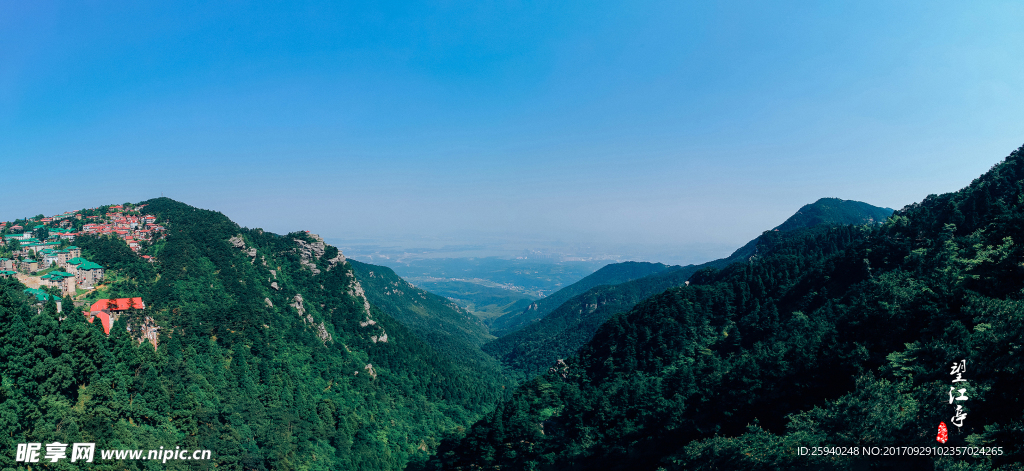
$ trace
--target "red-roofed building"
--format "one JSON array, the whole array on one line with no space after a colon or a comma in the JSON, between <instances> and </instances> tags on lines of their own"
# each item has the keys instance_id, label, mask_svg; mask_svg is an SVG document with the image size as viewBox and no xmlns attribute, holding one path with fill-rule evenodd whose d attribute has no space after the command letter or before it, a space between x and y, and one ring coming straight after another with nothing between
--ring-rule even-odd
<instances>
[{"instance_id":1,"label":"red-roofed building","mask_svg":"<svg viewBox=\"0 0 1024 471\"><path fill-rule=\"evenodd\" d=\"M137 297L135 298L102 299L95 302L90 309L90 311L100 311L104 310L115 311L123 311L132 308L141 310L146 308L141 297Z\"/></svg>"},{"instance_id":2,"label":"red-roofed building","mask_svg":"<svg viewBox=\"0 0 1024 471\"><path fill-rule=\"evenodd\" d=\"M105 312L93 312L89 313L86 313L87 319L92 324L95 318L99 318L103 327L105 334L109 335L112 324L109 313Z\"/></svg>"},{"instance_id":3,"label":"red-roofed building","mask_svg":"<svg viewBox=\"0 0 1024 471\"><path fill-rule=\"evenodd\" d=\"M146 308L141 297L131 298L103 299L97 301L90 307L90 311L83 312L91 324L96 318L100 319L105 333L109 335L112 322L116 320L120 312L125 311L131 308L142 310Z\"/></svg>"}]
</instances>

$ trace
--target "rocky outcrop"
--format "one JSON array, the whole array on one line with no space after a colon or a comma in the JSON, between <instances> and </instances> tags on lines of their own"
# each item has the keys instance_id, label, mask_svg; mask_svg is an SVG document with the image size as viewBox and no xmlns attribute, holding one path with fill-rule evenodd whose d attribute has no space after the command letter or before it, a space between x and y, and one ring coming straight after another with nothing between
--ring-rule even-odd
<instances>
[{"instance_id":1,"label":"rocky outcrop","mask_svg":"<svg viewBox=\"0 0 1024 471\"><path fill-rule=\"evenodd\" d=\"M289 306L293 307L298 313L303 322L313 328L316 332L317 337L324 343L334 341L331 335L327 330L324 322L316 323L314 318L306 310L304 306L304 301L301 294L296 294Z\"/></svg>"},{"instance_id":2,"label":"rocky outcrop","mask_svg":"<svg viewBox=\"0 0 1024 471\"><path fill-rule=\"evenodd\" d=\"M358 280L353 279L353 282L349 291L348 292L349 295L362 300L365 317L365 319L359 323L360 327L373 327L378 323L370 317L370 305L365 295L365 292ZM371 335L370 340L374 343L381 342L385 343L389 340L387 334L381 327L380 331L380 335Z\"/></svg>"},{"instance_id":3,"label":"rocky outcrop","mask_svg":"<svg viewBox=\"0 0 1024 471\"><path fill-rule=\"evenodd\" d=\"M328 270L332 270L335 266L346 263L346 259L339 248L337 256L327 260L328 266Z\"/></svg>"},{"instance_id":4,"label":"rocky outcrop","mask_svg":"<svg viewBox=\"0 0 1024 471\"><path fill-rule=\"evenodd\" d=\"M306 312L303 303L303 299L301 294L296 294L293 299L293 302L288 305L297 310L300 316L306 315Z\"/></svg>"},{"instance_id":5,"label":"rocky outcrop","mask_svg":"<svg viewBox=\"0 0 1024 471\"><path fill-rule=\"evenodd\" d=\"M321 271L316 265L315 261L322 257L326 249L326 245L321 237L315 234L308 234L315 241L309 242L299 239L294 239L298 247L296 249L300 256L300 262L302 266L308 268L314 275L318 275Z\"/></svg>"},{"instance_id":6,"label":"rocky outcrop","mask_svg":"<svg viewBox=\"0 0 1024 471\"><path fill-rule=\"evenodd\" d=\"M357 300L362 299L364 311L368 320L370 315L370 305L366 297L365 292L358 280L354 280L348 292L349 295L355 297Z\"/></svg>"},{"instance_id":7,"label":"rocky outcrop","mask_svg":"<svg viewBox=\"0 0 1024 471\"><path fill-rule=\"evenodd\" d=\"M160 329L153 318L149 316L144 316L131 319L126 322L129 335L135 341L140 343L147 341L151 343L154 348L158 347Z\"/></svg>"},{"instance_id":8,"label":"rocky outcrop","mask_svg":"<svg viewBox=\"0 0 1024 471\"><path fill-rule=\"evenodd\" d=\"M313 243L300 239L295 239L297 246L296 250L300 256L300 263L311 271L315 276L321 273L320 268L316 266L316 261L321 259L325 253L328 246L318 234L306 233L313 239ZM337 266L346 263L346 258L339 249L337 255L325 261L327 265L327 270L330 270Z\"/></svg>"},{"instance_id":9,"label":"rocky outcrop","mask_svg":"<svg viewBox=\"0 0 1024 471\"><path fill-rule=\"evenodd\" d=\"M332 342L333 340L332 336L327 330L324 322L320 322L319 324L315 324L314 327L316 331L316 334L323 343Z\"/></svg>"},{"instance_id":10,"label":"rocky outcrop","mask_svg":"<svg viewBox=\"0 0 1024 471\"><path fill-rule=\"evenodd\" d=\"M269 298L265 298L265 304L266 304L268 308L273 308L273 305L270 299Z\"/></svg>"},{"instance_id":11,"label":"rocky outcrop","mask_svg":"<svg viewBox=\"0 0 1024 471\"><path fill-rule=\"evenodd\" d=\"M555 366L549 369L549 373L559 374L563 379L567 378L569 371L569 367L567 363L562 359L558 359Z\"/></svg>"},{"instance_id":12,"label":"rocky outcrop","mask_svg":"<svg viewBox=\"0 0 1024 471\"><path fill-rule=\"evenodd\" d=\"M251 258L250 263L254 264L257 256L257 249L253 247L247 249L244 239L241 234L232 237L228 240L235 248L239 249L249 257Z\"/></svg>"}]
</instances>

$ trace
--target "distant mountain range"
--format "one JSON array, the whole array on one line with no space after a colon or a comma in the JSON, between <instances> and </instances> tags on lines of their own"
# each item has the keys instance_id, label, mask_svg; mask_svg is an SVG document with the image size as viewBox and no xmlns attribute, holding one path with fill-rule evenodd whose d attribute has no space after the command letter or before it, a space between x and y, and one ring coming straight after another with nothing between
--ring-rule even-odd
<instances>
[{"instance_id":1,"label":"distant mountain range","mask_svg":"<svg viewBox=\"0 0 1024 471\"><path fill-rule=\"evenodd\" d=\"M675 266L629 262L609 265L578 282L534 303L523 312L498 318L491 326L492 332L501 337L483 346L484 351L492 355L522 378L528 378L546 371L556 360L570 356L586 343L606 320L616 313L626 311L644 299L673 287L681 286L697 271L709 268L721 268L738 261L749 260L757 255L759 236L734 252L728 257L697 265ZM893 213L893 209L876 207L866 203L832 198L824 198L802 207L792 216L772 230L785 232L820 225L871 224L883 221Z\"/></svg>"},{"instance_id":2,"label":"distant mountain range","mask_svg":"<svg viewBox=\"0 0 1024 471\"><path fill-rule=\"evenodd\" d=\"M592 315L601 307L600 293L576 304L563 323L573 328L550 331L554 335L585 326L600 324L587 344L528 382L462 436L447 439L429 461L408 469L666 470L873 469L1019 469L1024 456L1024 406L1020 399L1020 377L1024 368L1024 198L1024 151L1022 147L959 192L930 196L882 220L883 211L861 214L832 199L794 215L793 223L765 233L729 258L738 263L700 267L681 285L662 290L600 323ZM634 294L619 297L619 307L658 289L650 278L669 276L666 271L614 287ZM484 350L539 325L542 321L485 346ZM858 225L819 224L852 221Z\"/></svg>"},{"instance_id":3,"label":"distant mountain range","mask_svg":"<svg viewBox=\"0 0 1024 471\"><path fill-rule=\"evenodd\" d=\"M524 310L507 314L494 320L491 325L491 334L500 337L520 329L542 318L573 297L597 286L619 284L665 270L670 266L658 263L639 262L625 262L607 265L577 282L572 284L528 305Z\"/></svg>"}]
</instances>

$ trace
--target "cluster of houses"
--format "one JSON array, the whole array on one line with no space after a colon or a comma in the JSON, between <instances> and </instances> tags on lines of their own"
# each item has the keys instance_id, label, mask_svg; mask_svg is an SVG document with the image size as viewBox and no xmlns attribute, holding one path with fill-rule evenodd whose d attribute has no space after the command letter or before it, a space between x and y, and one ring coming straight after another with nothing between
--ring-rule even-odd
<instances>
[{"instance_id":1,"label":"cluster of houses","mask_svg":"<svg viewBox=\"0 0 1024 471\"><path fill-rule=\"evenodd\" d=\"M128 246L135 252L139 251L139 241L146 241L151 240L154 234L166 230L163 226L156 224L156 218L152 215L135 215L122 212L123 208L119 205L111 207L105 216L87 216L86 218L97 222L89 222L82 227L82 234L106 234L113 235L125 241ZM140 211L145 205L135 209Z\"/></svg>"},{"instance_id":2,"label":"cluster of houses","mask_svg":"<svg viewBox=\"0 0 1024 471\"><path fill-rule=\"evenodd\" d=\"M104 267L81 257L81 250L77 247L73 246L63 250L48 250L39 254L44 261L42 265L36 260L28 258L18 261L4 258L0 258L0 277L7 277L16 275L18 270L31 273L43 268L55 265L61 269L49 272L39 278L42 286L58 287L63 295L74 295L77 288L88 289L93 287L104 278Z\"/></svg>"},{"instance_id":3,"label":"cluster of houses","mask_svg":"<svg viewBox=\"0 0 1024 471\"><path fill-rule=\"evenodd\" d=\"M12 240L19 240L22 249L34 252L48 248L55 248L64 240L73 240L77 236L83 234L105 234L115 236L125 241L132 250L138 252L140 248L139 242L151 240L154 234L166 230L163 226L156 223L156 217L152 215L142 215L141 211L145 205L127 210L120 205L109 207L104 215L93 215L85 216L78 211L65 213L39 219L39 224L29 229L15 224L8 229L6 222L0 223L0 232L7 232L0 244L5 244ZM46 241L40 241L32 237L33 232L45 227L50 236ZM79 232L73 231L72 219L86 221Z\"/></svg>"},{"instance_id":4,"label":"cluster of houses","mask_svg":"<svg viewBox=\"0 0 1024 471\"><path fill-rule=\"evenodd\" d=\"M35 218L27 227L0 221L0 245L9 247L16 239L17 245L13 259L0 258L0 278L16 276L20 273L30 274L49 269L38 278L40 287L57 287L64 296L74 296L78 288L87 289L92 288L104 279L104 267L83 258L80 247L66 245L81 234L105 234L121 238L130 249L138 253L140 249L139 242L149 240L166 228L156 223L156 216L140 213L145 205L126 209L120 205L109 207L104 215L86 215L79 211L67 212L50 217ZM121 315L130 310L142 311L146 307L141 298L98 299L83 313L89 322L99 318L105 333L109 334L111 326ZM128 329L137 340L147 340L156 346L159 329L151 317L143 316ZM52 295L42 288L26 288L25 293L33 296L41 303L48 301ZM33 234L48 233L46 240L38 240ZM60 299L56 299L59 312L62 308ZM74 230L80 225L81 231ZM142 256L151 261L152 257Z\"/></svg>"},{"instance_id":5,"label":"cluster of houses","mask_svg":"<svg viewBox=\"0 0 1024 471\"><path fill-rule=\"evenodd\" d=\"M81 257L81 249L75 246L61 248L80 234L106 234L115 236L125 241L129 248L136 252L140 250L139 241L150 240L154 234L164 230L163 226L156 224L156 217L139 212L144 206L133 208L127 210L120 205L108 207L105 215L84 215L78 211L64 213L38 219L38 225L26 227L16 224L9 227L7 222L0 222L0 233L4 233L0 245L10 246L13 241L17 241L18 249L14 251L15 259L0 258L0 277L16 276L19 271L28 274L54 267L60 268L44 274L39 281L42 286L59 287L63 295L73 295L78 288L87 289L92 288L103 279L104 267ZM39 234L44 227L49 235L45 240L39 240L32 235ZM86 222L78 233L74 230L75 220Z\"/></svg>"}]
</instances>

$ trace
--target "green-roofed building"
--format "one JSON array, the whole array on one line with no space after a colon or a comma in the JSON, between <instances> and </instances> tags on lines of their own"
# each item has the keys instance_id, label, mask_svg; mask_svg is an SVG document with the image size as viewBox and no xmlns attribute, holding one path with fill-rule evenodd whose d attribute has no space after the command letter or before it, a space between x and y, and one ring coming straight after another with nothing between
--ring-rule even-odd
<instances>
[{"instance_id":1,"label":"green-roofed building","mask_svg":"<svg viewBox=\"0 0 1024 471\"><path fill-rule=\"evenodd\" d=\"M60 287L62 295L71 295L75 294L77 285L77 277L73 274L61 271L53 271L41 277L42 283L47 286Z\"/></svg>"},{"instance_id":2,"label":"green-roofed building","mask_svg":"<svg viewBox=\"0 0 1024 471\"><path fill-rule=\"evenodd\" d=\"M98 264L95 263L90 261L86 261L79 266L79 270L93 270L97 269L101 270L104 268Z\"/></svg>"},{"instance_id":3,"label":"green-roofed building","mask_svg":"<svg viewBox=\"0 0 1024 471\"><path fill-rule=\"evenodd\" d=\"M52 296L45 292L44 290L40 289L27 288L23 292L27 294L35 297L38 303L43 303L49 300ZM62 303L60 299L56 299L57 311L60 312L62 311Z\"/></svg>"},{"instance_id":4,"label":"green-roofed building","mask_svg":"<svg viewBox=\"0 0 1024 471\"><path fill-rule=\"evenodd\" d=\"M36 260L25 258L20 263L20 269L24 271L33 272L37 271L39 268L39 264Z\"/></svg>"},{"instance_id":5,"label":"green-roofed building","mask_svg":"<svg viewBox=\"0 0 1024 471\"><path fill-rule=\"evenodd\" d=\"M23 292L27 294L34 295L39 302L44 302L50 299L50 295L45 292L44 290L35 288L26 288Z\"/></svg>"},{"instance_id":6,"label":"green-roofed building","mask_svg":"<svg viewBox=\"0 0 1024 471\"><path fill-rule=\"evenodd\" d=\"M77 266L76 275L78 286L82 288L90 288L101 281L102 281L103 277L104 268L96 263L88 261L85 261Z\"/></svg>"},{"instance_id":7,"label":"green-roofed building","mask_svg":"<svg viewBox=\"0 0 1024 471\"><path fill-rule=\"evenodd\" d=\"M16 276L18 272L11 270L0 270L0 278L8 278L12 276Z\"/></svg>"}]
</instances>

